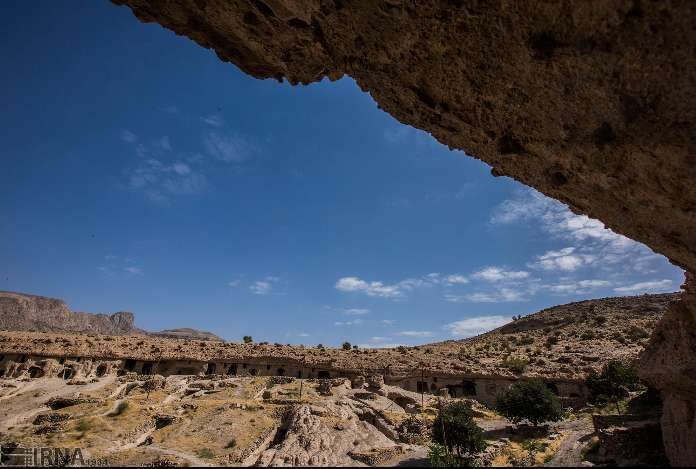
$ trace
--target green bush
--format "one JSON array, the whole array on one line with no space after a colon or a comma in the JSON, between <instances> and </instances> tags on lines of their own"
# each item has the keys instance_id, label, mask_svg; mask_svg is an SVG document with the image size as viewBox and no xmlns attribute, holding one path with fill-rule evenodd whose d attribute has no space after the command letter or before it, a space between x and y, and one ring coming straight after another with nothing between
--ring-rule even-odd
<instances>
[{"instance_id":1,"label":"green bush","mask_svg":"<svg viewBox=\"0 0 696 469\"><path fill-rule=\"evenodd\" d=\"M343 350L351 350L352 346L350 343L350 342L345 341L342 345Z\"/></svg>"},{"instance_id":2,"label":"green bush","mask_svg":"<svg viewBox=\"0 0 696 469\"><path fill-rule=\"evenodd\" d=\"M452 402L441 407L436 418L433 423L433 428L432 433L433 441L447 448L450 452L454 452L463 464L474 454L483 451L486 446L483 436L483 432L473 419L473 412L470 406L462 402Z\"/></svg>"},{"instance_id":3,"label":"green bush","mask_svg":"<svg viewBox=\"0 0 696 469\"><path fill-rule=\"evenodd\" d=\"M250 336L246 335L248 336L243 336L243 342L246 344L254 342L252 336Z\"/></svg>"},{"instance_id":4,"label":"green bush","mask_svg":"<svg viewBox=\"0 0 696 469\"><path fill-rule=\"evenodd\" d=\"M542 380L522 380L518 381L497 396L496 411L515 424L525 419L536 426L540 423L548 421L557 421L565 418L560 401Z\"/></svg>"},{"instance_id":5,"label":"green bush","mask_svg":"<svg viewBox=\"0 0 696 469\"><path fill-rule=\"evenodd\" d=\"M428 455L430 467L465 467L469 466L466 461L462 461L462 459L449 452L445 446L438 444L431 444L429 447Z\"/></svg>"},{"instance_id":6,"label":"green bush","mask_svg":"<svg viewBox=\"0 0 696 469\"><path fill-rule=\"evenodd\" d=\"M589 373L585 381L587 387L590 395L590 402L597 404L602 404L610 402L617 402L621 399L627 396L629 391L637 390L639 383L639 379L634 366L631 362L616 360L611 360L603 366L601 373L598 373L594 370Z\"/></svg>"},{"instance_id":7,"label":"green bush","mask_svg":"<svg viewBox=\"0 0 696 469\"><path fill-rule=\"evenodd\" d=\"M528 361L518 358L507 358L501 362L501 366L510 370L517 374L522 374L526 369L528 365Z\"/></svg>"},{"instance_id":8,"label":"green bush","mask_svg":"<svg viewBox=\"0 0 696 469\"><path fill-rule=\"evenodd\" d=\"M197 456L203 459L211 459L215 457L215 455L211 449L207 448L201 448L196 451Z\"/></svg>"}]
</instances>

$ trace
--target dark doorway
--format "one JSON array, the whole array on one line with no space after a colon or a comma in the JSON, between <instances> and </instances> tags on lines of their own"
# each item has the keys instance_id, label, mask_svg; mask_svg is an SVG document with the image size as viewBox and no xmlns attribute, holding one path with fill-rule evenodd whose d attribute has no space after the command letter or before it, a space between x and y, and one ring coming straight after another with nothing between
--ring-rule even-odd
<instances>
[{"instance_id":1,"label":"dark doorway","mask_svg":"<svg viewBox=\"0 0 696 469\"><path fill-rule=\"evenodd\" d=\"M462 380L462 385L463 395L466 396L475 396L476 394L476 385L474 381L468 380Z\"/></svg>"},{"instance_id":2,"label":"dark doorway","mask_svg":"<svg viewBox=\"0 0 696 469\"><path fill-rule=\"evenodd\" d=\"M206 371L206 375L210 375L215 374L216 368L216 364L214 363L208 363Z\"/></svg>"},{"instance_id":3,"label":"dark doorway","mask_svg":"<svg viewBox=\"0 0 696 469\"><path fill-rule=\"evenodd\" d=\"M277 371L277 375L280 376L284 376L285 374L285 370L282 368L278 368Z\"/></svg>"},{"instance_id":4,"label":"dark doorway","mask_svg":"<svg viewBox=\"0 0 696 469\"><path fill-rule=\"evenodd\" d=\"M417 392L422 393L428 392L429 391L427 382L422 381L418 381L417 384Z\"/></svg>"},{"instance_id":5,"label":"dark doorway","mask_svg":"<svg viewBox=\"0 0 696 469\"><path fill-rule=\"evenodd\" d=\"M330 379L331 377L330 372L325 370L320 370L317 375L319 379Z\"/></svg>"},{"instance_id":6,"label":"dark doorway","mask_svg":"<svg viewBox=\"0 0 696 469\"><path fill-rule=\"evenodd\" d=\"M102 377L106 374L107 368L108 367L104 364L101 364L97 367L96 372L96 376L98 377Z\"/></svg>"},{"instance_id":7,"label":"dark doorway","mask_svg":"<svg viewBox=\"0 0 696 469\"><path fill-rule=\"evenodd\" d=\"M227 374L230 375L236 375L237 373L237 364L234 364L230 365L227 371Z\"/></svg>"},{"instance_id":8,"label":"dark doorway","mask_svg":"<svg viewBox=\"0 0 696 469\"><path fill-rule=\"evenodd\" d=\"M257 369L251 369L249 372L251 376L256 376L258 372Z\"/></svg>"},{"instance_id":9,"label":"dark doorway","mask_svg":"<svg viewBox=\"0 0 696 469\"><path fill-rule=\"evenodd\" d=\"M153 364L148 362L149 363L144 363L142 367L142 373L140 373L144 375L148 375L152 374L152 370Z\"/></svg>"},{"instance_id":10,"label":"dark doorway","mask_svg":"<svg viewBox=\"0 0 696 469\"><path fill-rule=\"evenodd\" d=\"M554 383L549 382L545 384L551 392L556 395L559 395L559 391L558 386Z\"/></svg>"},{"instance_id":11,"label":"dark doorway","mask_svg":"<svg viewBox=\"0 0 696 469\"><path fill-rule=\"evenodd\" d=\"M29 370L29 374L31 378L40 378L44 376L44 373L42 369L38 367L31 367Z\"/></svg>"},{"instance_id":12,"label":"dark doorway","mask_svg":"<svg viewBox=\"0 0 696 469\"><path fill-rule=\"evenodd\" d=\"M128 359L125 361L124 368L128 371L132 371L134 370L136 365L136 361L132 359Z\"/></svg>"}]
</instances>

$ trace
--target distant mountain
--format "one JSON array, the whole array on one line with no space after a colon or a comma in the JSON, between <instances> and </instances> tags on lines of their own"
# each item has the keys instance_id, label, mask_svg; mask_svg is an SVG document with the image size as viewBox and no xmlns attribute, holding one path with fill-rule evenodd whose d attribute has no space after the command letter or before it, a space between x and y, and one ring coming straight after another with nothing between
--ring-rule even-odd
<instances>
[{"instance_id":1,"label":"distant mountain","mask_svg":"<svg viewBox=\"0 0 696 469\"><path fill-rule=\"evenodd\" d=\"M9 330L33 330L41 332L70 332L91 333L111 335L122 335L141 334L144 332L134 327L134 315L129 312L119 312L112 314L96 314L81 312L72 312L62 300L33 295L10 292L0 292L0 329Z\"/></svg>"},{"instance_id":2,"label":"distant mountain","mask_svg":"<svg viewBox=\"0 0 696 469\"><path fill-rule=\"evenodd\" d=\"M0 330L49 332L60 333L88 333L108 335L151 335L161 337L200 340L222 341L222 339L214 334L189 328L174 329L151 333L135 327L135 318L132 312L118 312L111 314L100 314L71 311L63 300L21 293L0 291Z\"/></svg>"}]
</instances>

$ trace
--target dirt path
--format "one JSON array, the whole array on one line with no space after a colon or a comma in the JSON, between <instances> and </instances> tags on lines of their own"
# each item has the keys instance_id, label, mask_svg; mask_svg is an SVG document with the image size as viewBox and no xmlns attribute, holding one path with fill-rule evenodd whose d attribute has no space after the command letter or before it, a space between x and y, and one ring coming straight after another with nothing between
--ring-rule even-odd
<instances>
[{"instance_id":1,"label":"dirt path","mask_svg":"<svg viewBox=\"0 0 696 469\"><path fill-rule=\"evenodd\" d=\"M583 440L594 432L593 423L587 419L580 419L561 423L553 429L556 431L566 434L558 450L552 459L547 462L545 466L575 467L580 466L583 460L582 456Z\"/></svg>"}]
</instances>

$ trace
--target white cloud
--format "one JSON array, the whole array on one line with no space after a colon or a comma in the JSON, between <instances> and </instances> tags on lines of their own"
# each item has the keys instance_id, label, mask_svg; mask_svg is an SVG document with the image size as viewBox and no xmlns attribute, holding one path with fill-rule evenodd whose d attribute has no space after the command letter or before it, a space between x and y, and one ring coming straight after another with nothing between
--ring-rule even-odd
<instances>
[{"instance_id":1,"label":"white cloud","mask_svg":"<svg viewBox=\"0 0 696 469\"><path fill-rule=\"evenodd\" d=\"M259 280L254 282L249 288L252 293L258 295L266 295L270 293L272 289L272 286L270 282L266 281Z\"/></svg>"},{"instance_id":2,"label":"white cloud","mask_svg":"<svg viewBox=\"0 0 696 469\"><path fill-rule=\"evenodd\" d=\"M359 325L363 324L363 320L359 318L357 318L352 320L346 321L338 321L334 322L335 327L336 326L346 326Z\"/></svg>"},{"instance_id":3,"label":"white cloud","mask_svg":"<svg viewBox=\"0 0 696 469\"><path fill-rule=\"evenodd\" d=\"M452 285L457 284L465 284L469 283L469 281L465 276L458 274L451 274L453 275L449 275L444 279L447 283Z\"/></svg>"},{"instance_id":4,"label":"white cloud","mask_svg":"<svg viewBox=\"0 0 696 469\"><path fill-rule=\"evenodd\" d=\"M396 323L396 321L391 319L385 319L381 320L381 323L385 325L392 325Z\"/></svg>"},{"instance_id":5,"label":"white cloud","mask_svg":"<svg viewBox=\"0 0 696 469\"><path fill-rule=\"evenodd\" d=\"M510 322L511 318L494 314L493 316L483 316L470 318L458 321L445 325L444 329L448 331L454 337L463 338L475 336L491 330Z\"/></svg>"},{"instance_id":6,"label":"white cloud","mask_svg":"<svg viewBox=\"0 0 696 469\"><path fill-rule=\"evenodd\" d=\"M348 292L361 292L365 293L369 296L375 296L387 298L394 298L401 297L403 294L398 285L386 285L379 281L369 282L369 283L357 277L343 277L338 280L335 285L335 288L341 291Z\"/></svg>"},{"instance_id":7,"label":"white cloud","mask_svg":"<svg viewBox=\"0 0 696 469\"><path fill-rule=\"evenodd\" d=\"M429 331L414 331L408 330L410 331L405 331L397 332L396 334L397 336L412 337L431 337L434 335L433 332Z\"/></svg>"},{"instance_id":8,"label":"white cloud","mask_svg":"<svg viewBox=\"0 0 696 469\"><path fill-rule=\"evenodd\" d=\"M658 280L635 283L635 284L614 288L614 292L625 293L640 293L644 292L667 291L674 291L673 281L665 279L663 280Z\"/></svg>"},{"instance_id":9,"label":"white cloud","mask_svg":"<svg viewBox=\"0 0 696 469\"><path fill-rule=\"evenodd\" d=\"M544 270L551 270L574 271L584 266L593 264L597 259L595 255L582 254L576 253L577 247L567 247L557 251L548 251L542 255L538 256L536 262L529 264L533 268L538 268Z\"/></svg>"},{"instance_id":10,"label":"white cloud","mask_svg":"<svg viewBox=\"0 0 696 469\"><path fill-rule=\"evenodd\" d=\"M192 170L188 164L181 162L175 162L170 165L162 163L158 158L147 158L136 168L125 172L128 178L128 187L133 190L141 191L153 202L165 203L169 201L169 196L192 195L204 192L209 186L207 178L203 173Z\"/></svg>"},{"instance_id":11,"label":"white cloud","mask_svg":"<svg viewBox=\"0 0 696 469\"><path fill-rule=\"evenodd\" d=\"M221 127L224 125L224 121L222 119L219 115L211 115L202 117L201 116L201 120L205 123L211 126L216 127Z\"/></svg>"},{"instance_id":12,"label":"white cloud","mask_svg":"<svg viewBox=\"0 0 696 469\"><path fill-rule=\"evenodd\" d=\"M359 308L352 308L348 309L344 309L343 314L353 316L364 315L369 314L370 310L369 309Z\"/></svg>"},{"instance_id":13,"label":"white cloud","mask_svg":"<svg viewBox=\"0 0 696 469\"><path fill-rule=\"evenodd\" d=\"M235 288L236 287L240 285L240 280L233 280L228 282L228 286Z\"/></svg>"},{"instance_id":14,"label":"white cloud","mask_svg":"<svg viewBox=\"0 0 696 469\"><path fill-rule=\"evenodd\" d=\"M224 135L214 132L210 132L204 139L204 147L209 154L219 160L228 163L240 163L250 158L255 151L254 147L241 137L236 135Z\"/></svg>"},{"instance_id":15,"label":"white cloud","mask_svg":"<svg viewBox=\"0 0 696 469\"><path fill-rule=\"evenodd\" d=\"M249 286L249 290L254 294L259 295L266 295L271 294L275 283L279 282L280 278L273 276L268 276L263 279L255 281Z\"/></svg>"},{"instance_id":16,"label":"white cloud","mask_svg":"<svg viewBox=\"0 0 696 469\"><path fill-rule=\"evenodd\" d=\"M493 282L507 281L524 279L529 277L529 273L525 271L509 271L499 267L491 266L472 274L470 277L486 281Z\"/></svg>"},{"instance_id":17,"label":"white cloud","mask_svg":"<svg viewBox=\"0 0 696 469\"><path fill-rule=\"evenodd\" d=\"M132 132L126 129L121 132L121 139L126 142L129 143L133 143L137 140L137 136Z\"/></svg>"},{"instance_id":18,"label":"white cloud","mask_svg":"<svg viewBox=\"0 0 696 469\"><path fill-rule=\"evenodd\" d=\"M495 291L489 292L478 292L460 296L456 296L450 295L445 297L446 300L452 302L462 302L467 301L477 303L495 303L508 302L525 301L524 292L512 288L504 287Z\"/></svg>"},{"instance_id":19,"label":"white cloud","mask_svg":"<svg viewBox=\"0 0 696 469\"><path fill-rule=\"evenodd\" d=\"M611 286L612 282L605 280L594 279L588 280L573 281L549 285L543 287L554 293L563 295L568 294L587 294L598 288L607 287Z\"/></svg>"},{"instance_id":20,"label":"white cloud","mask_svg":"<svg viewBox=\"0 0 696 469\"><path fill-rule=\"evenodd\" d=\"M131 274L136 275L141 275L143 274L143 270L140 268L132 266L128 266L130 267L125 267L124 270L125 271Z\"/></svg>"}]
</instances>

